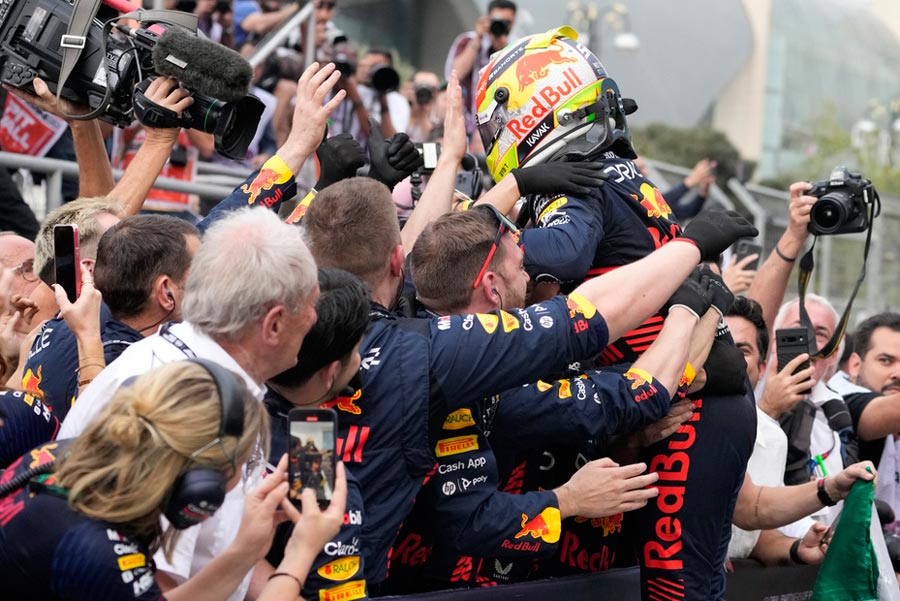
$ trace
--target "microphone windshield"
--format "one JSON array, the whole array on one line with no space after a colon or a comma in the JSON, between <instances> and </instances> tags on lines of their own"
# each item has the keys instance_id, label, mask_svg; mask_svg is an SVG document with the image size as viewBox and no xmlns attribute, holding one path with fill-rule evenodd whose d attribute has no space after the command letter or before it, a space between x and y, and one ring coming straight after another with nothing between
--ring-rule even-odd
<instances>
[{"instance_id":1,"label":"microphone windshield","mask_svg":"<svg viewBox=\"0 0 900 601\"><path fill-rule=\"evenodd\" d=\"M187 89L227 102L235 102L243 98L248 94L253 74L251 66L240 54L222 45L196 36L180 27L170 26L162 35L152 50L152 60L154 68L159 75L174 77Z\"/></svg>"}]
</instances>

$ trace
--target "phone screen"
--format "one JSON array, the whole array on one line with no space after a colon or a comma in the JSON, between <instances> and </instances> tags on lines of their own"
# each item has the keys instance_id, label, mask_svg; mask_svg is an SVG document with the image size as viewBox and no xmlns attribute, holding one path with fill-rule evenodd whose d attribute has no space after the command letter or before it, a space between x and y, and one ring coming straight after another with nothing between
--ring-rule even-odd
<instances>
[{"instance_id":1,"label":"phone screen","mask_svg":"<svg viewBox=\"0 0 900 601\"><path fill-rule=\"evenodd\" d=\"M78 227L73 224L61 224L54 226L54 258L56 282L64 289L70 302L74 303L80 293L81 280L80 276L79 245L79 236Z\"/></svg>"},{"instance_id":2,"label":"phone screen","mask_svg":"<svg viewBox=\"0 0 900 601\"><path fill-rule=\"evenodd\" d=\"M301 489L310 488L315 492L320 505L327 505L330 501L334 487L335 461L336 413L331 409L314 409L294 408L289 413L289 474L290 488L289 495L294 504L299 505Z\"/></svg>"}]
</instances>

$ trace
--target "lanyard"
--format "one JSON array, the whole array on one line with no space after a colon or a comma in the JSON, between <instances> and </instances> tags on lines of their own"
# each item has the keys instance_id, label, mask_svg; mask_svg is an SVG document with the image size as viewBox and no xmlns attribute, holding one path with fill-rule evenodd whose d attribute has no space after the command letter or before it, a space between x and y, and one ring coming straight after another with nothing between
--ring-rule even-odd
<instances>
[{"instance_id":1,"label":"lanyard","mask_svg":"<svg viewBox=\"0 0 900 601\"><path fill-rule=\"evenodd\" d=\"M170 330L172 324L170 323L163 326L160 331L159 334L162 338L177 348L187 357L191 359L197 358L196 353L182 340Z\"/></svg>"}]
</instances>

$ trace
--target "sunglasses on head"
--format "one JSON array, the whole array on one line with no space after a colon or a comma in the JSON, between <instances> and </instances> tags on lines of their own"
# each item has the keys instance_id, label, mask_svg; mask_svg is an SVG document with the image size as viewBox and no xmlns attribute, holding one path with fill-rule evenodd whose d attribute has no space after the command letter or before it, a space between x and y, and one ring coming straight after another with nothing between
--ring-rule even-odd
<instances>
[{"instance_id":1,"label":"sunglasses on head","mask_svg":"<svg viewBox=\"0 0 900 601\"><path fill-rule=\"evenodd\" d=\"M473 289L478 288L500 244L502 237L505 232L510 232L514 237L518 244L518 238L519 230L515 223L493 206L489 204L475 206L475 210L485 210L489 211L496 217L499 222L499 227L486 258L473 284Z\"/></svg>"}]
</instances>

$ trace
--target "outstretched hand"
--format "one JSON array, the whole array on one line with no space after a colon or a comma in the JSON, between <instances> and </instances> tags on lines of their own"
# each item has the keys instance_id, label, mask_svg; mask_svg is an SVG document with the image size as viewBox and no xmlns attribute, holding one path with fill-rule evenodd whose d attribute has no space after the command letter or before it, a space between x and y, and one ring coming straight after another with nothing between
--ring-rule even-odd
<instances>
[{"instance_id":1,"label":"outstretched hand","mask_svg":"<svg viewBox=\"0 0 900 601\"><path fill-rule=\"evenodd\" d=\"M739 239L744 237L751 238L756 237L759 233L758 229L736 211L716 209L708 209L699 213L685 228L681 239L694 243L701 252L701 261L706 262L716 261L719 255Z\"/></svg>"},{"instance_id":2,"label":"outstretched hand","mask_svg":"<svg viewBox=\"0 0 900 601\"><path fill-rule=\"evenodd\" d=\"M572 476L568 482L555 490L559 504L561 517L569 517L574 515L591 518L599 518L637 509L647 504L648 500L658 495L658 489L650 486L660 478L657 473L645 473L647 466L643 463L620 466L608 457L589 462L583 466Z\"/></svg>"},{"instance_id":3,"label":"outstretched hand","mask_svg":"<svg viewBox=\"0 0 900 601\"><path fill-rule=\"evenodd\" d=\"M319 62L314 62L303 72L298 81L291 130L277 154L295 174L299 171L304 161L312 154L322 141L327 120L332 113L343 100L346 94L343 90L338 91L326 102L327 98L340 78L340 73L332 62L320 67Z\"/></svg>"},{"instance_id":4,"label":"outstretched hand","mask_svg":"<svg viewBox=\"0 0 900 601\"><path fill-rule=\"evenodd\" d=\"M593 189L601 187L609 177L603 170L603 164L595 162L549 162L526 167L513 169L510 174L515 178L520 196L526 196L536 194L559 195L567 194L578 195L586 195Z\"/></svg>"}]
</instances>

